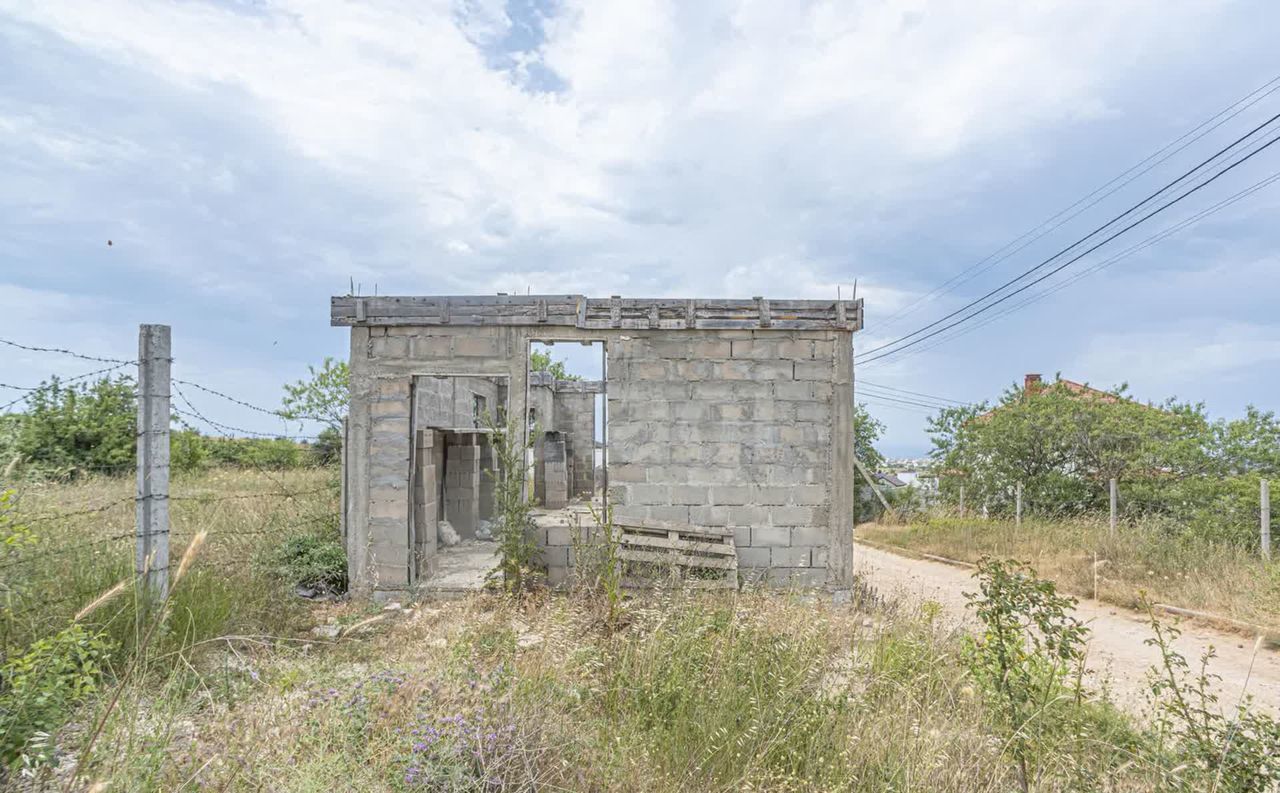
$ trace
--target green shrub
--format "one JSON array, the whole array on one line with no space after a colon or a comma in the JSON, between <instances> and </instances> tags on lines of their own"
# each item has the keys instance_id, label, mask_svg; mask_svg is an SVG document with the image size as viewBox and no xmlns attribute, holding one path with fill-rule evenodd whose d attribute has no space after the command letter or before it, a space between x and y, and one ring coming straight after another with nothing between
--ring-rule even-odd
<instances>
[{"instance_id":1,"label":"green shrub","mask_svg":"<svg viewBox=\"0 0 1280 793\"><path fill-rule=\"evenodd\" d=\"M275 554L274 565L277 574L292 586L330 593L346 592L347 586L347 563L345 551L338 537L328 534L302 533L287 537Z\"/></svg>"},{"instance_id":2,"label":"green shrub","mask_svg":"<svg viewBox=\"0 0 1280 793\"><path fill-rule=\"evenodd\" d=\"M74 706L96 690L108 649L104 639L76 622L56 634L36 641L22 654L7 661L0 669L0 762L9 768L20 761L27 765L47 765L51 759L55 744L50 736L61 726Z\"/></svg>"},{"instance_id":3,"label":"green shrub","mask_svg":"<svg viewBox=\"0 0 1280 793\"><path fill-rule=\"evenodd\" d=\"M127 468L134 462L136 447L136 404L133 378L125 375L114 378L104 377L96 382L65 386L56 377L43 383L27 398L27 410L20 419L12 450L36 470L59 475L73 475L87 471L109 472Z\"/></svg>"}]
</instances>

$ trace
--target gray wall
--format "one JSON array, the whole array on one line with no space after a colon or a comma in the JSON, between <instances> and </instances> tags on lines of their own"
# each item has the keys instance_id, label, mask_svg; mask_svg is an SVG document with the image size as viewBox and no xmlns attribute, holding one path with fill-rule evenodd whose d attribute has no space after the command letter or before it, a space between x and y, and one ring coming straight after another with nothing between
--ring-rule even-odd
<instances>
[{"instance_id":1,"label":"gray wall","mask_svg":"<svg viewBox=\"0 0 1280 793\"><path fill-rule=\"evenodd\" d=\"M852 331L844 330L577 329L528 326L353 326L351 332L352 399L348 453L348 529L351 579L357 590L391 591L413 584L409 564L409 378L434 372L508 377L512 411L524 416L529 340L605 340L609 364L609 478L618 513L735 528L742 566L767 572L772 581L850 586L852 581Z\"/></svg>"},{"instance_id":2,"label":"gray wall","mask_svg":"<svg viewBox=\"0 0 1280 793\"><path fill-rule=\"evenodd\" d=\"M447 429L478 428L474 415L474 396L480 396L485 399L488 410L496 415L497 408L505 406L506 388L504 383L494 378L459 376L434 377L425 376L416 378L415 385L417 404L416 426Z\"/></svg>"}]
</instances>

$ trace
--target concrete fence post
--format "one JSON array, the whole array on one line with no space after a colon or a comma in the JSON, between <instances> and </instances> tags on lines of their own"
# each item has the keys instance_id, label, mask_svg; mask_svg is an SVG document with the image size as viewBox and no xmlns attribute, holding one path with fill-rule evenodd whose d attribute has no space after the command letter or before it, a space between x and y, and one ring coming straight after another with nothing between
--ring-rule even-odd
<instances>
[{"instance_id":1,"label":"concrete fence post","mask_svg":"<svg viewBox=\"0 0 1280 793\"><path fill-rule=\"evenodd\" d=\"M167 595L169 579L169 522L171 330L168 325L140 325L137 394L137 465L135 569L151 596L161 600Z\"/></svg>"},{"instance_id":2,"label":"concrete fence post","mask_svg":"<svg viewBox=\"0 0 1280 793\"><path fill-rule=\"evenodd\" d=\"M965 488L962 483L959 488L959 514L962 518L965 514Z\"/></svg>"},{"instance_id":3,"label":"concrete fence post","mask_svg":"<svg viewBox=\"0 0 1280 793\"><path fill-rule=\"evenodd\" d=\"M1020 527L1022 522L1023 500L1023 484L1020 482L1016 484L1015 501L1015 526Z\"/></svg>"},{"instance_id":4,"label":"concrete fence post","mask_svg":"<svg viewBox=\"0 0 1280 793\"><path fill-rule=\"evenodd\" d=\"M1109 479L1109 501L1110 519L1109 524L1111 537L1115 537L1117 525L1118 489L1118 483L1116 478Z\"/></svg>"},{"instance_id":5,"label":"concrete fence post","mask_svg":"<svg viewBox=\"0 0 1280 793\"><path fill-rule=\"evenodd\" d=\"M1260 484L1260 510L1261 514L1260 529L1260 540L1261 552L1264 559L1271 560L1270 503L1269 481L1264 479Z\"/></svg>"}]
</instances>

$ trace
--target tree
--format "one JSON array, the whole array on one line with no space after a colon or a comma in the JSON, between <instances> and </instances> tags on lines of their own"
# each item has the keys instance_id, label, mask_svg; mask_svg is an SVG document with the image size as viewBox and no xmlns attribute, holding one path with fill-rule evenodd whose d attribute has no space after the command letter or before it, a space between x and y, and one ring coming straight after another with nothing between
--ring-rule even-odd
<instances>
[{"instance_id":1,"label":"tree","mask_svg":"<svg viewBox=\"0 0 1280 793\"><path fill-rule=\"evenodd\" d=\"M549 372L555 380L581 380L581 377L567 372L563 361L554 361L549 353L533 349L530 354L530 372Z\"/></svg>"},{"instance_id":2,"label":"tree","mask_svg":"<svg viewBox=\"0 0 1280 793\"><path fill-rule=\"evenodd\" d=\"M98 471L113 471L133 465L136 451L136 401L133 377L122 375L115 378L105 377L95 382L65 386L55 377L40 384L27 399L28 409L21 417L13 445L15 451L22 459L39 468L69 473L90 469Z\"/></svg>"},{"instance_id":3,"label":"tree","mask_svg":"<svg viewBox=\"0 0 1280 793\"><path fill-rule=\"evenodd\" d=\"M346 415L350 397L350 377L348 364L326 356L320 368L308 366L310 378L284 384L285 395L280 415L286 419L295 420L309 419L325 422L335 430L339 430Z\"/></svg>"},{"instance_id":4,"label":"tree","mask_svg":"<svg viewBox=\"0 0 1280 793\"><path fill-rule=\"evenodd\" d=\"M885 458L875 449L874 445L882 435L885 428L884 424L870 415L863 403L857 403L854 410L854 454L869 470L875 470L883 465Z\"/></svg>"}]
</instances>

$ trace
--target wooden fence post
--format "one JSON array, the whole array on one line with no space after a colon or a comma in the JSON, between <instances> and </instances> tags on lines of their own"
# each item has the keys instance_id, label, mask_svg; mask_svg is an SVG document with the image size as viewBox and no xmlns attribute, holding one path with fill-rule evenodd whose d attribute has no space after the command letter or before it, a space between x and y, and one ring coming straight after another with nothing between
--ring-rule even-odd
<instances>
[{"instance_id":1,"label":"wooden fence post","mask_svg":"<svg viewBox=\"0 0 1280 793\"><path fill-rule=\"evenodd\" d=\"M1267 560L1271 559L1270 507L1269 481L1264 479L1260 485L1260 509L1261 513L1260 530L1260 544L1263 558Z\"/></svg>"},{"instance_id":2,"label":"wooden fence post","mask_svg":"<svg viewBox=\"0 0 1280 793\"><path fill-rule=\"evenodd\" d=\"M1115 536L1117 527L1117 496L1118 486L1117 479L1113 477L1109 481L1110 520L1110 533L1113 538Z\"/></svg>"},{"instance_id":3,"label":"wooden fence post","mask_svg":"<svg viewBox=\"0 0 1280 793\"><path fill-rule=\"evenodd\" d=\"M137 394L137 465L135 570L152 598L163 599L167 595L169 579L169 511L171 360L171 330L169 325L140 325Z\"/></svg>"}]
</instances>

